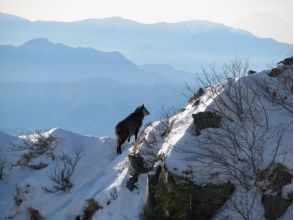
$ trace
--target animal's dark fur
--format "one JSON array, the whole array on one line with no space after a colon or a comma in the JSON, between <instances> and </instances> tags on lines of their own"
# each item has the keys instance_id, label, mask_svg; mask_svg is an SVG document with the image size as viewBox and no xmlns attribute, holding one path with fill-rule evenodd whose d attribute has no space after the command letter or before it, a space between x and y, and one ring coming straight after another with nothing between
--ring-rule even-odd
<instances>
[{"instance_id":1,"label":"animal's dark fur","mask_svg":"<svg viewBox=\"0 0 294 220\"><path fill-rule=\"evenodd\" d=\"M132 135L135 135L135 140L137 140L137 136L140 128L142 124L144 116L148 115L150 114L143 104L143 105L139 107L132 113L124 119L117 124L115 128L115 131L117 139L117 154L121 154L121 147L123 143L127 140L129 142Z\"/></svg>"}]
</instances>

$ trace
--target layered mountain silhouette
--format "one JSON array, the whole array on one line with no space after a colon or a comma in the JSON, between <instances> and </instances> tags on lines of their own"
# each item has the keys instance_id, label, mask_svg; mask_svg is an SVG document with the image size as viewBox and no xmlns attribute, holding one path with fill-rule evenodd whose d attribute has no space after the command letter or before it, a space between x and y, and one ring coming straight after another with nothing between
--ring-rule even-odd
<instances>
[{"instance_id":1,"label":"layered mountain silhouette","mask_svg":"<svg viewBox=\"0 0 294 220\"><path fill-rule=\"evenodd\" d=\"M172 65L176 67L194 72L199 69L199 65L203 65L214 61L222 63L235 56L242 57L249 57L253 65L257 66L269 64L275 60L290 54L292 50L292 45L278 42L272 39L259 38L245 31L220 24L206 21L190 21L175 23L166 23L144 24L116 17L101 19L90 19L72 22L38 21L33 22L14 16L1 13L0 16L0 44L11 44L18 45L34 38L44 37L54 42L60 42L70 46L78 47L76 46L91 47L99 50L108 51L119 51L133 61L139 64L148 63L163 63Z\"/></svg>"},{"instance_id":2,"label":"layered mountain silhouette","mask_svg":"<svg viewBox=\"0 0 294 220\"><path fill-rule=\"evenodd\" d=\"M153 65L152 70L144 70L144 66L138 66L129 60L121 54L117 52L103 52L90 48L77 48L69 47L59 43L55 44L44 38L39 38L27 42L19 46L10 46L4 45L0 46L0 75L2 81L19 81L42 82L54 81L65 82L71 82L79 80L98 77L102 77L129 84L139 84L150 85L161 83L177 83L192 80L193 74L182 71L178 71L169 66L165 65L169 70L169 74L161 73L160 65Z\"/></svg>"}]
</instances>

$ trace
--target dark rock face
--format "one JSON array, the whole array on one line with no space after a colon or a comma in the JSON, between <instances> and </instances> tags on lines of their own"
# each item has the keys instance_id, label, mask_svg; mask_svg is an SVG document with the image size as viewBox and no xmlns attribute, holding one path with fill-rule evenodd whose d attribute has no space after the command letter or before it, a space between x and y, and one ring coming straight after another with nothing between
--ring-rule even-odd
<instances>
[{"instance_id":1,"label":"dark rock face","mask_svg":"<svg viewBox=\"0 0 294 220\"><path fill-rule=\"evenodd\" d=\"M261 181L265 180L269 183L269 187L268 188L273 192L281 192L282 188L286 185L292 182L293 175L292 175L290 171L287 167L280 163L272 163L269 167L264 170L260 171L259 171L257 176L259 181Z\"/></svg>"},{"instance_id":2,"label":"dark rock face","mask_svg":"<svg viewBox=\"0 0 294 220\"><path fill-rule=\"evenodd\" d=\"M248 71L248 75L251 75L256 73L256 71L250 70Z\"/></svg>"},{"instance_id":3,"label":"dark rock face","mask_svg":"<svg viewBox=\"0 0 294 220\"><path fill-rule=\"evenodd\" d=\"M264 207L265 213L265 218L269 220L274 220L278 219L284 214L287 209L292 203L292 195L290 199L285 199L280 196L264 195L262 197L262 203Z\"/></svg>"},{"instance_id":4,"label":"dark rock face","mask_svg":"<svg viewBox=\"0 0 294 220\"><path fill-rule=\"evenodd\" d=\"M30 207L30 208L27 209L28 213L29 213L30 217L31 220L42 220L44 219L38 210Z\"/></svg>"},{"instance_id":5,"label":"dark rock face","mask_svg":"<svg viewBox=\"0 0 294 220\"><path fill-rule=\"evenodd\" d=\"M221 120L221 116L213 112L200 112L196 114L193 114L192 116L194 120L194 123L196 127L196 134L199 135L202 130L208 128L219 128L220 126Z\"/></svg>"},{"instance_id":6,"label":"dark rock face","mask_svg":"<svg viewBox=\"0 0 294 220\"><path fill-rule=\"evenodd\" d=\"M293 65L293 57L288 57L290 58L285 58L284 60L279 62L278 64L289 65Z\"/></svg>"},{"instance_id":7,"label":"dark rock face","mask_svg":"<svg viewBox=\"0 0 294 220\"><path fill-rule=\"evenodd\" d=\"M137 188L135 184L137 183L139 175L143 173L147 173L150 169L145 166L144 159L140 154L129 154L128 156L130 163L130 173L131 175L128 181L127 182L127 188L131 191L132 191L136 188Z\"/></svg>"},{"instance_id":8,"label":"dark rock face","mask_svg":"<svg viewBox=\"0 0 294 220\"><path fill-rule=\"evenodd\" d=\"M281 74L282 73L280 69L276 68L273 68L269 74L270 77L275 77Z\"/></svg>"},{"instance_id":9,"label":"dark rock face","mask_svg":"<svg viewBox=\"0 0 294 220\"><path fill-rule=\"evenodd\" d=\"M130 166L132 173L142 174L140 173L147 173L150 169L145 166L144 159L140 154L129 154L128 157L130 162L131 168Z\"/></svg>"},{"instance_id":10,"label":"dark rock face","mask_svg":"<svg viewBox=\"0 0 294 220\"><path fill-rule=\"evenodd\" d=\"M264 207L265 213L265 218L271 220L275 220L281 217L287 209L292 203L292 193L288 195L288 198L282 198L282 190L285 185L292 183L293 176L290 171L287 167L280 163L272 163L268 168L262 170L257 173L257 181L266 181L266 188L264 189L264 193L262 197L262 203ZM274 193L273 195L269 194L266 194L266 192L270 193Z\"/></svg>"},{"instance_id":11,"label":"dark rock face","mask_svg":"<svg viewBox=\"0 0 294 220\"><path fill-rule=\"evenodd\" d=\"M234 191L236 187L230 182L220 185L212 185L200 186L193 184L193 182L185 177L173 175L163 167L159 166L152 175L148 174L148 192L145 207L145 219L193 219L202 220L211 219L218 209L222 207L223 205Z\"/></svg>"}]
</instances>

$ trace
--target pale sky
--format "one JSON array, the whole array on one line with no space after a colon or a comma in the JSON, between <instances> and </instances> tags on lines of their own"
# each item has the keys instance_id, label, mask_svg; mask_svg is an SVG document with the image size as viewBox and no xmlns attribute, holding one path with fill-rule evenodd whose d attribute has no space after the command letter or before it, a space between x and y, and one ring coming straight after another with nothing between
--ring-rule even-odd
<instances>
[{"instance_id":1,"label":"pale sky","mask_svg":"<svg viewBox=\"0 0 294 220\"><path fill-rule=\"evenodd\" d=\"M128 19L134 20L145 23L154 23L163 21L168 22L174 22L188 20L195 20L199 19L222 23L237 27L238 23L255 13L274 13L287 23L293 28L293 0L0 0L0 12L8 13L20 16L32 20L46 20L69 21L79 20L89 18L102 18L114 16L119 16ZM268 28L272 28L270 24Z\"/></svg>"}]
</instances>

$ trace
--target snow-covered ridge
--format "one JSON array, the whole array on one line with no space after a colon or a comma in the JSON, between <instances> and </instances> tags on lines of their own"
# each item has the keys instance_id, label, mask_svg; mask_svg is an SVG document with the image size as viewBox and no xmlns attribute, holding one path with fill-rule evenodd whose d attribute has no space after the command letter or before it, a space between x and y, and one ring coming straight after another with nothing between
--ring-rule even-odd
<instances>
[{"instance_id":1,"label":"snow-covered ridge","mask_svg":"<svg viewBox=\"0 0 294 220\"><path fill-rule=\"evenodd\" d=\"M10 169L6 169L6 174L3 181L0 181L0 206L1 212L0 219L12 218L13 219L29 219L28 208L36 209L45 219L75 219L75 217L83 214L83 208L87 199L95 199L103 208L96 215L96 219L119 219L123 216L129 216L137 218L142 207L143 203L144 189L146 185L146 178L141 178L140 190L131 194L127 192L126 184L128 169L128 163L127 156L130 145L125 144L123 148L123 154L117 157L115 140L108 137L101 137L85 136L77 134L61 129L53 129L43 133L46 136L50 135L56 138L56 145L54 151L55 160L44 159L42 162L49 162L48 166L42 169L34 170L26 167L18 166L14 166ZM73 186L68 192L46 193L43 188L51 185L49 176L54 173L56 166L61 165L58 157L64 154L68 155L73 159L77 148L81 152L80 157L71 179ZM14 137L1 133L1 142L3 147L1 151L5 150L3 155L10 166L17 163L24 151L11 151L11 143L22 143L21 139L27 137ZM128 201L130 208L119 209L120 204ZM113 211L114 207L117 207L117 212Z\"/></svg>"},{"instance_id":2,"label":"snow-covered ridge","mask_svg":"<svg viewBox=\"0 0 294 220\"><path fill-rule=\"evenodd\" d=\"M250 217L255 220L258 216L264 219L264 212L261 200L262 194L256 189L264 183L258 181L253 184L254 180L250 179L253 175L252 171L246 162L248 158L246 144L241 141L246 140L250 143L254 140L264 145L261 159L257 151L254 157L258 163L260 172L268 168L272 161L283 164L292 174L293 128L292 112L287 108L293 104L291 89L287 91L288 84L281 80L282 75L293 77L292 66L278 65L280 75L270 76L274 71L268 70L234 79L229 78L223 82L205 88L184 108L174 115L151 124L143 131L137 142L123 145L123 153L117 157L115 140L108 137L83 136L72 132L56 128L40 134L49 137L53 137L51 153L35 157L28 163L18 163L26 151L11 151L11 144L19 145L26 139L36 140L36 134L18 137L10 136L0 132L1 155L9 162L3 180L0 180L0 210L5 210L0 213L0 219L30 219L29 210L38 210L39 214L46 219L68 219L83 218L87 201L94 199L99 205L98 211L94 213L92 219L143 219L145 201L148 190L147 180L149 175L154 175L155 168L163 164L172 174L181 175L188 170L192 171L194 183L200 186L225 183L229 181L235 185L236 189L234 193L215 217L217 219L227 215L231 219L240 219L240 214L229 207L232 202L242 202L243 197L255 202ZM235 136L237 143L245 144L237 149L239 158L235 162L236 167L248 175L244 186L225 171L214 160L213 163L204 157L199 160L201 153L207 153L204 149L212 149L215 154L223 152L229 163L235 158L220 144L225 143L225 147L232 143L226 134L229 130ZM44 188L52 188L52 181L50 177L62 167L62 158L66 156L74 162L78 151L78 158L74 171L70 178L72 185L67 190L48 193ZM197 133L193 115L202 112L213 112L218 112L222 117L221 126L217 128L206 128ZM133 171L130 166L128 155L139 155L143 157L145 164L153 172L140 174L133 191L128 190L127 186ZM233 90L236 85L241 87L244 93L242 115L231 110L219 108L219 103L233 103L227 98L237 94ZM286 199L292 191L292 182L282 187L281 198ZM283 216L286 220L292 218L292 204ZM31 163L38 166L41 162L47 165L38 169L32 169ZM265 189L266 193L274 196L279 193L272 192L270 187ZM267 93L257 93L264 85ZM213 144L206 143L207 139L214 140ZM283 103L276 100L282 97ZM251 186L250 191L245 187Z\"/></svg>"},{"instance_id":3,"label":"snow-covered ridge","mask_svg":"<svg viewBox=\"0 0 294 220\"><path fill-rule=\"evenodd\" d=\"M200 186L214 184L218 185L230 182L235 185L236 190L231 199L226 203L226 207L217 215L216 219L227 216L231 219L238 219L242 217L238 211L231 206L236 207L246 201L255 205L246 213L254 219L265 215L262 202L268 193L276 196L282 193L282 197L277 197L286 201L291 193L292 184L286 185L278 192L270 188L271 183L266 183L269 179L258 180L260 173L265 172L279 166L286 170L288 177L292 176L293 130L293 99L293 72L292 65L280 65L276 68L236 78L232 78L212 84L202 90L200 94L180 112L167 120L156 122L147 127L145 134L141 137L141 141L137 143L133 153L142 156L146 167L151 168L159 158L163 159L165 168L177 176L191 170L194 183ZM215 128L208 127L199 132L197 126L203 126L192 120L194 116L202 112L213 112L221 118L221 123ZM292 204L284 216L292 216ZM269 176L278 174L265 174ZM288 180L283 184L288 184Z\"/></svg>"}]
</instances>

